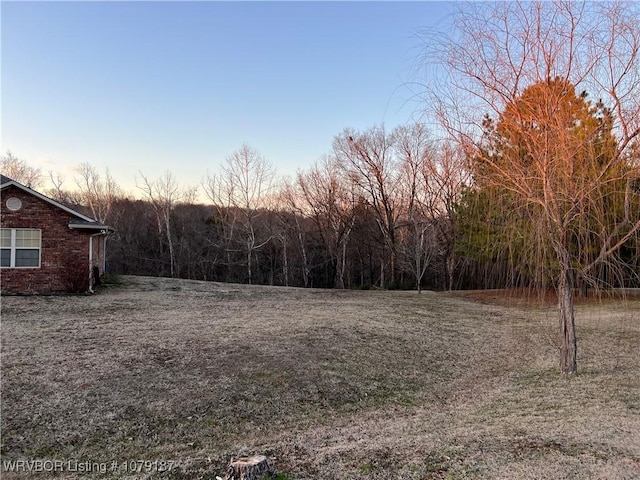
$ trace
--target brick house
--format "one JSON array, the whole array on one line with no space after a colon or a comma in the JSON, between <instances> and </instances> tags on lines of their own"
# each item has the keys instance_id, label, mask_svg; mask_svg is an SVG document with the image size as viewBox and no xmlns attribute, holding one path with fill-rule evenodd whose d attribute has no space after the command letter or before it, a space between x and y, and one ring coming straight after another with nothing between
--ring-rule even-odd
<instances>
[{"instance_id":1,"label":"brick house","mask_svg":"<svg viewBox=\"0 0 640 480\"><path fill-rule=\"evenodd\" d=\"M5 293L37 293L90 291L97 280L96 275L104 274L106 237L113 229L7 177L0 175L0 205L1 209L0 230L0 292Z\"/></svg>"}]
</instances>

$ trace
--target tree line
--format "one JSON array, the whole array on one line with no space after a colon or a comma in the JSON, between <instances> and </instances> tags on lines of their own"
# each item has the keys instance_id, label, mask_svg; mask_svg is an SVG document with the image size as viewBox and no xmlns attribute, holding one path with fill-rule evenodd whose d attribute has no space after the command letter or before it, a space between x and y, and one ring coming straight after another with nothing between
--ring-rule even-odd
<instances>
[{"instance_id":1,"label":"tree line","mask_svg":"<svg viewBox=\"0 0 640 480\"><path fill-rule=\"evenodd\" d=\"M198 187L183 186L170 170L153 177L140 172L137 179L138 195L126 194L108 171L100 172L88 163L79 165L71 189L66 189L64 179L50 171L45 194L115 228L107 243L107 269L109 273L159 276L227 282L310 287L368 289L420 289L553 288L552 276L536 267L549 264L548 246L535 235L536 222L521 216L510 200L509 190L496 187L481 171L482 163L454 142L436 139L422 123L412 123L388 131L381 125L361 131L346 129L335 137L330 152L292 178L279 178L270 161L246 144L230 154L214 173L207 173ZM616 262L603 262L591 283L598 288L640 286L640 239L637 231L620 242ZM611 224L611 216L624 210L625 182L611 184L605 198L613 206L594 213L594 218L581 217L582 235L575 235L570 246L575 256L596 259L595 225ZM45 185L42 173L8 151L2 159L3 173L36 188ZM599 109L586 114L599 124L607 121ZM608 137L600 131L598 139L612 147L616 143L609 129ZM499 128L487 119L485 136L497 135ZM505 145L500 153L494 155L511 154ZM584 279L575 275L573 286ZM197 200L200 191L208 202ZM627 169L637 161L629 157ZM640 210L637 200L630 208ZM618 241L627 230L619 231Z\"/></svg>"},{"instance_id":2,"label":"tree line","mask_svg":"<svg viewBox=\"0 0 640 480\"><path fill-rule=\"evenodd\" d=\"M361 132L347 128L334 139L332 151L293 178L279 179L270 161L246 144L228 156L215 173L207 173L198 187L182 186L169 170L153 178L141 172L137 178L138 195L125 194L107 170L103 174L87 163L79 166L73 181L74 189L65 189L65 180L51 172L45 194L115 228L116 232L108 238L107 262L110 273L164 276L217 281L332 288L458 288L461 280L455 279L454 208L469 180L462 153L451 144L435 142L422 125L400 126L390 132L380 125ZM2 159L4 174L35 188L43 188L45 176L9 152ZM197 202L198 189L209 201Z\"/></svg>"}]
</instances>

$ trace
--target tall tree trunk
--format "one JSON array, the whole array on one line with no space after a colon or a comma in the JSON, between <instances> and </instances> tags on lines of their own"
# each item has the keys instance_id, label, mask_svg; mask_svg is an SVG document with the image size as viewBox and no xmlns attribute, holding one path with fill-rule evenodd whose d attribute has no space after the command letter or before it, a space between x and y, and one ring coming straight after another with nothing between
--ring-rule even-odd
<instances>
[{"instance_id":1,"label":"tall tree trunk","mask_svg":"<svg viewBox=\"0 0 640 480\"><path fill-rule=\"evenodd\" d=\"M171 278L175 278L175 270L174 249L170 221L170 212L165 212L165 217L166 231L169 249L170 259L170 274Z\"/></svg>"},{"instance_id":2,"label":"tall tree trunk","mask_svg":"<svg viewBox=\"0 0 640 480\"><path fill-rule=\"evenodd\" d=\"M335 288L340 289L345 289L344 277L344 273L346 268L346 242L343 238L338 246L337 251L339 252L336 259L336 263L335 278L334 282Z\"/></svg>"},{"instance_id":3,"label":"tall tree trunk","mask_svg":"<svg viewBox=\"0 0 640 480\"><path fill-rule=\"evenodd\" d=\"M256 240L255 233L253 229L253 224L252 226L249 222L248 226L247 247L247 262L248 284L253 284L252 257L253 251L256 245Z\"/></svg>"},{"instance_id":4,"label":"tall tree trunk","mask_svg":"<svg viewBox=\"0 0 640 480\"><path fill-rule=\"evenodd\" d=\"M454 270L455 264L453 254L449 254L446 259L447 281L447 287L448 291L452 291L454 282Z\"/></svg>"},{"instance_id":5,"label":"tall tree trunk","mask_svg":"<svg viewBox=\"0 0 640 480\"><path fill-rule=\"evenodd\" d=\"M283 272L284 282L285 286L289 286L289 270L287 250L287 245L286 236L282 237L283 259Z\"/></svg>"},{"instance_id":6,"label":"tall tree trunk","mask_svg":"<svg viewBox=\"0 0 640 480\"><path fill-rule=\"evenodd\" d=\"M339 289L344 289L344 279L342 269L342 261L339 255L335 260L335 267L334 288Z\"/></svg>"},{"instance_id":7,"label":"tall tree trunk","mask_svg":"<svg viewBox=\"0 0 640 480\"><path fill-rule=\"evenodd\" d=\"M232 264L231 251L228 242L227 245L225 249L226 263L225 270L225 282L229 283L230 282L232 281L231 275L232 271Z\"/></svg>"},{"instance_id":8,"label":"tall tree trunk","mask_svg":"<svg viewBox=\"0 0 640 480\"><path fill-rule=\"evenodd\" d=\"M415 249L414 253L415 257L415 263L414 267L415 269L414 273L416 282L416 285L418 293L421 293L421 280L423 276L424 272L422 262L422 248L424 245L424 231L422 231L420 237L420 241L416 241Z\"/></svg>"},{"instance_id":9,"label":"tall tree trunk","mask_svg":"<svg viewBox=\"0 0 640 480\"><path fill-rule=\"evenodd\" d=\"M390 257L390 284L392 288L396 288L397 286L395 285L396 279L395 275L396 265L396 257L395 246L391 248Z\"/></svg>"},{"instance_id":10,"label":"tall tree trunk","mask_svg":"<svg viewBox=\"0 0 640 480\"><path fill-rule=\"evenodd\" d=\"M305 288L309 286L309 270L307 257L305 243L302 233L302 229L298 220L298 216L296 213L295 218L296 223L298 240L301 251L302 258L303 262L302 275L303 273L303 283Z\"/></svg>"},{"instance_id":11,"label":"tall tree trunk","mask_svg":"<svg viewBox=\"0 0 640 480\"><path fill-rule=\"evenodd\" d=\"M560 363L562 374L577 374L577 341L575 329L575 317L573 295L571 287L570 270L568 263L563 260L557 290L561 332Z\"/></svg>"}]
</instances>

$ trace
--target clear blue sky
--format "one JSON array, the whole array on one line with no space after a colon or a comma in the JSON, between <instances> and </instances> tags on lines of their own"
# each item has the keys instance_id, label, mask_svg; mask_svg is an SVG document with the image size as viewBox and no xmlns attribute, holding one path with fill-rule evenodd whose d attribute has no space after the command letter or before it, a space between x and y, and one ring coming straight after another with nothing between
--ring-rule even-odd
<instances>
[{"instance_id":1,"label":"clear blue sky","mask_svg":"<svg viewBox=\"0 0 640 480\"><path fill-rule=\"evenodd\" d=\"M1 2L2 39L2 152L9 150L45 172L52 170L68 175L66 187L71 187L72 167L86 161L103 171L105 167L131 192L139 169L152 178L169 168L183 184L197 185L208 169L214 172L223 159L246 142L272 161L280 174L294 174L298 168L306 168L331 148L332 138L346 127L361 129L384 123L389 129L408 120L417 108L405 83L414 81L415 56L420 52L419 29L444 26L453 7L450 3L426 2Z\"/></svg>"}]
</instances>

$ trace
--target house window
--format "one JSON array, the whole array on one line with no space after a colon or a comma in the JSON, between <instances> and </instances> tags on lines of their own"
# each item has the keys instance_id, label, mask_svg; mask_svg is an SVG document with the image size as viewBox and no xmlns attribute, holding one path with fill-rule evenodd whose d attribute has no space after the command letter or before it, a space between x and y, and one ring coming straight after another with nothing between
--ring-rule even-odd
<instances>
[{"instance_id":1,"label":"house window","mask_svg":"<svg viewBox=\"0 0 640 480\"><path fill-rule=\"evenodd\" d=\"M41 231L38 229L26 229L18 228L14 229L2 228L0 231L0 267L27 267L36 268L40 267L41 241Z\"/></svg>"}]
</instances>

